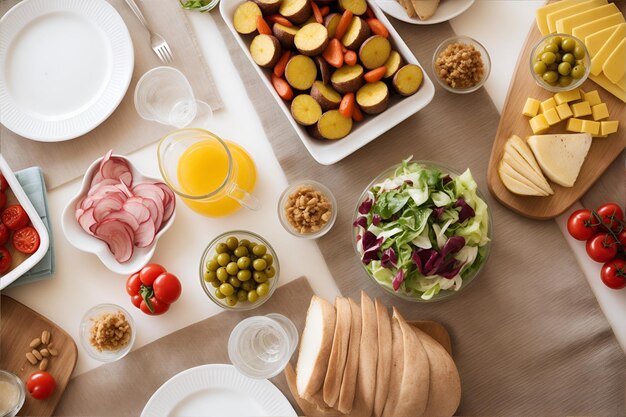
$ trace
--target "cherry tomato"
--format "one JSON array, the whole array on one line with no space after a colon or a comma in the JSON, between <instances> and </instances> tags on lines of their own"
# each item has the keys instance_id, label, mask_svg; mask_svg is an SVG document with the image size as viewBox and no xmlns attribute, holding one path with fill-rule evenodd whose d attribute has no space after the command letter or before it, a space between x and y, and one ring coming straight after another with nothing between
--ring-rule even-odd
<instances>
[{"instance_id":1,"label":"cherry tomato","mask_svg":"<svg viewBox=\"0 0 626 417\"><path fill-rule=\"evenodd\" d=\"M11 205L4 210L1 215L2 221L9 229L13 230L17 230L22 228L28 225L29 221L29 217L21 205Z\"/></svg>"},{"instance_id":2,"label":"cherry tomato","mask_svg":"<svg viewBox=\"0 0 626 417\"><path fill-rule=\"evenodd\" d=\"M0 246L0 275L5 273L10 269L12 261L10 252L5 248L6 247Z\"/></svg>"},{"instance_id":3,"label":"cherry tomato","mask_svg":"<svg viewBox=\"0 0 626 417\"><path fill-rule=\"evenodd\" d=\"M623 249L626 249L626 228L620 232L617 236L619 241L621 244Z\"/></svg>"},{"instance_id":4,"label":"cherry tomato","mask_svg":"<svg viewBox=\"0 0 626 417\"><path fill-rule=\"evenodd\" d=\"M167 312L170 306L168 304L158 300L157 298L153 296L149 299L152 306L155 312L151 312L148 306L143 299L140 304L140 308L145 314L154 316L163 314L163 313Z\"/></svg>"},{"instance_id":5,"label":"cherry tomato","mask_svg":"<svg viewBox=\"0 0 626 417\"><path fill-rule=\"evenodd\" d=\"M5 192L9 187L8 183L3 174L0 173L0 191Z\"/></svg>"},{"instance_id":6,"label":"cherry tomato","mask_svg":"<svg viewBox=\"0 0 626 417\"><path fill-rule=\"evenodd\" d=\"M40 400L44 400L50 397L54 392L56 387L56 383L52 375L45 371L40 371L32 374L28 379L26 384L29 392L33 398Z\"/></svg>"},{"instance_id":7,"label":"cherry tomato","mask_svg":"<svg viewBox=\"0 0 626 417\"><path fill-rule=\"evenodd\" d=\"M1 191L0 192L0 209L3 209L5 206L7 201L7 197L5 193Z\"/></svg>"},{"instance_id":8,"label":"cherry tomato","mask_svg":"<svg viewBox=\"0 0 626 417\"><path fill-rule=\"evenodd\" d=\"M2 223L0 223L0 245L3 245L8 241L10 232L8 228Z\"/></svg>"},{"instance_id":9,"label":"cherry tomato","mask_svg":"<svg viewBox=\"0 0 626 417\"><path fill-rule=\"evenodd\" d=\"M618 204L614 203L608 203L603 205L596 210L598 214L602 217L603 221L602 228L606 230L610 229L616 232L620 230L622 222L624 218L623 212L621 208Z\"/></svg>"},{"instance_id":10,"label":"cherry tomato","mask_svg":"<svg viewBox=\"0 0 626 417\"><path fill-rule=\"evenodd\" d=\"M181 283L176 276L170 273L163 273L157 277L153 284L154 294L157 299L165 303L170 304L174 303L180 296L182 289Z\"/></svg>"},{"instance_id":11,"label":"cherry tomato","mask_svg":"<svg viewBox=\"0 0 626 417\"><path fill-rule=\"evenodd\" d=\"M147 286L152 286L156 278L161 274L166 272L166 269L162 266L158 264L149 264L143 267L139 273L140 279L143 284Z\"/></svg>"},{"instance_id":12,"label":"cherry tomato","mask_svg":"<svg viewBox=\"0 0 626 417\"><path fill-rule=\"evenodd\" d=\"M598 233L586 242L586 249L587 253L594 261L602 263L608 262L616 257L618 246L616 240L610 235L606 233Z\"/></svg>"},{"instance_id":13,"label":"cherry tomato","mask_svg":"<svg viewBox=\"0 0 626 417\"><path fill-rule=\"evenodd\" d=\"M134 306L138 308L140 308L141 304L143 300L142 296L140 294L136 294L136 295L131 296L131 301Z\"/></svg>"},{"instance_id":14,"label":"cherry tomato","mask_svg":"<svg viewBox=\"0 0 626 417\"><path fill-rule=\"evenodd\" d=\"M595 219L594 218L590 210L582 209L574 212L569 217L567 225L568 231L573 238L583 241L587 240L596 234L597 227L593 225Z\"/></svg>"},{"instance_id":15,"label":"cherry tomato","mask_svg":"<svg viewBox=\"0 0 626 417\"><path fill-rule=\"evenodd\" d=\"M135 273L128 278L126 282L126 288L127 294L131 296L131 297L136 295L139 294L140 289L142 283L141 282L139 273Z\"/></svg>"},{"instance_id":16,"label":"cherry tomato","mask_svg":"<svg viewBox=\"0 0 626 417\"><path fill-rule=\"evenodd\" d=\"M608 287L614 289L621 289L626 287L626 261L622 259L614 259L609 262L605 263L601 270L601 278L603 283Z\"/></svg>"},{"instance_id":17,"label":"cherry tomato","mask_svg":"<svg viewBox=\"0 0 626 417\"><path fill-rule=\"evenodd\" d=\"M40 245L40 237L37 231L32 227L28 226L20 229L16 231L13 235L13 245L15 249L23 253L30 254L34 253L38 249Z\"/></svg>"}]
</instances>

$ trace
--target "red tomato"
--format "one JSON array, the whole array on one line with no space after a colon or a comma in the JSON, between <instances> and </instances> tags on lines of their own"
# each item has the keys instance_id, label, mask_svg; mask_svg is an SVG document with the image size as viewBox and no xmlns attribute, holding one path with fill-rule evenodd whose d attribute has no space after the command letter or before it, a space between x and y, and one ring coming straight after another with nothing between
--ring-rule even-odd
<instances>
[{"instance_id":1,"label":"red tomato","mask_svg":"<svg viewBox=\"0 0 626 417\"><path fill-rule=\"evenodd\" d=\"M23 253L30 254L34 253L38 249L40 245L40 237L37 231L32 227L28 226L18 230L13 234L13 245L15 249Z\"/></svg>"},{"instance_id":2,"label":"red tomato","mask_svg":"<svg viewBox=\"0 0 626 417\"><path fill-rule=\"evenodd\" d=\"M166 269L162 266L158 264L149 264L143 267L139 273L140 279L143 284L147 286L152 286L153 283L158 276L166 272Z\"/></svg>"},{"instance_id":3,"label":"red tomato","mask_svg":"<svg viewBox=\"0 0 626 417\"><path fill-rule=\"evenodd\" d=\"M614 289L621 289L626 287L626 262L622 259L613 259L612 261L608 262L602 267L601 272L601 278L604 284L608 287Z\"/></svg>"},{"instance_id":4,"label":"red tomato","mask_svg":"<svg viewBox=\"0 0 626 417\"><path fill-rule=\"evenodd\" d=\"M624 249L626 249L626 228L620 232L617 236L619 241Z\"/></svg>"},{"instance_id":5,"label":"red tomato","mask_svg":"<svg viewBox=\"0 0 626 417\"><path fill-rule=\"evenodd\" d=\"M594 219L590 210L582 209L574 212L569 217L567 225L568 231L573 238L583 241L588 239L595 235L597 227L593 225L595 219Z\"/></svg>"},{"instance_id":6,"label":"red tomato","mask_svg":"<svg viewBox=\"0 0 626 417\"><path fill-rule=\"evenodd\" d=\"M180 296L182 289L181 283L176 276L170 273L163 273L157 277L153 284L154 294L157 299L168 304L174 303Z\"/></svg>"},{"instance_id":7,"label":"red tomato","mask_svg":"<svg viewBox=\"0 0 626 417\"><path fill-rule=\"evenodd\" d=\"M40 371L32 374L28 379L26 384L29 392L33 398L40 400L44 400L51 396L55 390L56 386L56 383L52 375L45 371Z\"/></svg>"},{"instance_id":8,"label":"red tomato","mask_svg":"<svg viewBox=\"0 0 626 417\"><path fill-rule=\"evenodd\" d=\"M9 187L8 183L3 174L1 172L0 175L0 191L6 191Z\"/></svg>"},{"instance_id":9,"label":"red tomato","mask_svg":"<svg viewBox=\"0 0 626 417\"><path fill-rule=\"evenodd\" d=\"M132 297L138 294L140 290L141 286L141 282L139 273L135 273L128 278L126 282L126 288L127 294L131 296Z\"/></svg>"},{"instance_id":10,"label":"red tomato","mask_svg":"<svg viewBox=\"0 0 626 417\"><path fill-rule=\"evenodd\" d=\"M11 205L4 210L1 215L2 221L9 229L13 230L17 230L22 228L28 225L29 221L29 217L21 205Z\"/></svg>"},{"instance_id":11,"label":"red tomato","mask_svg":"<svg viewBox=\"0 0 626 417\"><path fill-rule=\"evenodd\" d=\"M613 237L606 233L598 233L586 242L586 250L591 259L597 262L603 263L608 262L614 258L617 254L618 244Z\"/></svg>"},{"instance_id":12,"label":"red tomato","mask_svg":"<svg viewBox=\"0 0 626 417\"><path fill-rule=\"evenodd\" d=\"M598 214L602 217L603 221L602 227L607 230L610 229L614 231L619 231L622 222L624 218L623 212L621 208L618 204L614 203L608 203L603 205L596 210Z\"/></svg>"},{"instance_id":13,"label":"red tomato","mask_svg":"<svg viewBox=\"0 0 626 417\"><path fill-rule=\"evenodd\" d=\"M3 209L5 206L7 201L7 197L5 193L1 191L0 192L0 209Z\"/></svg>"},{"instance_id":14,"label":"red tomato","mask_svg":"<svg viewBox=\"0 0 626 417\"><path fill-rule=\"evenodd\" d=\"M143 299L140 304L140 308L145 314L150 315L160 315L168 311L170 305L159 300L154 296L149 299L154 311L154 312L150 311L148 306Z\"/></svg>"},{"instance_id":15,"label":"red tomato","mask_svg":"<svg viewBox=\"0 0 626 417\"><path fill-rule=\"evenodd\" d=\"M136 294L136 295L131 296L131 301L134 306L138 308L140 308L141 304L143 300L142 296L140 294Z\"/></svg>"},{"instance_id":16,"label":"red tomato","mask_svg":"<svg viewBox=\"0 0 626 417\"><path fill-rule=\"evenodd\" d=\"M9 252L5 247L1 246L0 247L0 275L4 274L5 273L10 269L12 261L11 256Z\"/></svg>"},{"instance_id":17,"label":"red tomato","mask_svg":"<svg viewBox=\"0 0 626 417\"><path fill-rule=\"evenodd\" d=\"M0 245L3 245L8 241L10 232L8 228L2 223L0 223Z\"/></svg>"}]
</instances>

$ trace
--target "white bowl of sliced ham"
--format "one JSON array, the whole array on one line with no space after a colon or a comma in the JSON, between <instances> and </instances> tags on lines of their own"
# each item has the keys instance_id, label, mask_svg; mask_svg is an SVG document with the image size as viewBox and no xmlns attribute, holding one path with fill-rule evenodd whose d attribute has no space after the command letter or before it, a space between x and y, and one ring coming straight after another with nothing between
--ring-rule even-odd
<instances>
[{"instance_id":1,"label":"white bowl of sliced ham","mask_svg":"<svg viewBox=\"0 0 626 417\"><path fill-rule=\"evenodd\" d=\"M93 162L84 176L79 193L65 207L62 219L62 227L67 240L79 250L95 254L109 270L120 274L130 274L139 270L149 262L154 253L158 239L170 228L175 216L175 194L163 181L143 175L125 156L113 155L110 150L105 156Z\"/></svg>"}]
</instances>

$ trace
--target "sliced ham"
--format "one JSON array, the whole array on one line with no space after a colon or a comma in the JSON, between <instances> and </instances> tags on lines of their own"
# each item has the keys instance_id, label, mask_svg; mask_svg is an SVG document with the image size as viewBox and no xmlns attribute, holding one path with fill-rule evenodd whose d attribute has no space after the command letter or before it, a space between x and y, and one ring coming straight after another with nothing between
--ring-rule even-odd
<instances>
[{"instance_id":1,"label":"sliced ham","mask_svg":"<svg viewBox=\"0 0 626 417\"><path fill-rule=\"evenodd\" d=\"M122 221L115 219L108 219L98 223L94 230L94 235L106 243L117 261L121 263L127 262L132 256L134 248L134 239L135 237L132 228Z\"/></svg>"}]
</instances>

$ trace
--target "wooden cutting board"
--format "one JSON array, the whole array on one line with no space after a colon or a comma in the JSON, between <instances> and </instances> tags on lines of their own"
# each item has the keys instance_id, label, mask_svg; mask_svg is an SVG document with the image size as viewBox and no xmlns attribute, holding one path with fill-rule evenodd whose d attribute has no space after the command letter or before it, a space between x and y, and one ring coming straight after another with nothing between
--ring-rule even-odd
<instances>
[{"instance_id":1,"label":"wooden cutting board","mask_svg":"<svg viewBox=\"0 0 626 417\"><path fill-rule=\"evenodd\" d=\"M7 296L2 295L0 301L0 368L14 373L24 381L34 372L39 371L38 366L32 365L25 359L25 354L30 351L29 344L34 338L41 337L43 330L48 330L51 334L51 343L58 352L58 356L50 358L49 364L46 370L54 377L57 385L54 394L49 398L43 401L35 400L27 392L25 402L18 415L37 416L52 416L74 369L77 359L77 347L71 336L51 321L15 300Z\"/></svg>"},{"instance_id":2,"label":"wooden cutting board","mask_svg":"<svg viewBox=\"0 0 626 417\"><path fill-rule=\"evenodd\" d=\"M524 139L533 134L528 122L529 118L521 114L526 98L531 97L542 101L554 95L536 84L530 72L528 61L531 50L542 37L534 21L529 35L519 57L516 70L511 82L492 149L488 170L488 187L493 196L505 206L517 213L533 219L551 219L563 213L587 191L626 147L626 104L589 79L580 87L585 91L598 90L601 100L607 104L611 120L620 120L619 131L605 138L594 138L592 145L574 187L568 188L550 182L555 194L547 197L519 196L508 191L501 182L498 173L498 166L503 154L505 142L513 133ZM572 133L565 130L566 121L551 127L547 133ZM624 13L626 1L615 2Z\"/></svg>"}]
</instances>

